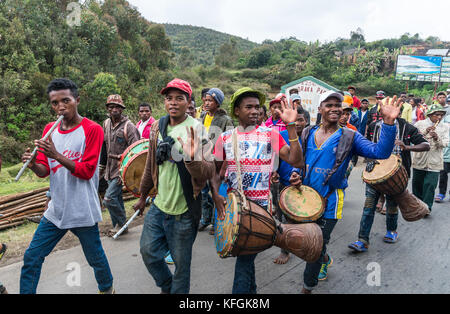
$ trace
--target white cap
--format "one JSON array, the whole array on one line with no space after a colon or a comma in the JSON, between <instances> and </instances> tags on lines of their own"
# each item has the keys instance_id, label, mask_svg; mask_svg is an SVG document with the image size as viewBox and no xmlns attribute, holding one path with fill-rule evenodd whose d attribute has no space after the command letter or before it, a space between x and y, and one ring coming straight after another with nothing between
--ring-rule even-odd
<instances>
[{"instance_id":1,"label":"white cap","mask_svg":"<svg viewBox=\"0 0 450 314\"><path fill-rule=\"evenodd\" d=\"M344 96L340 93L333 91L329 91L321 95L319 103L319 105L323 103L325 101L332 97L339 99L339 101L343 102L344 100Z\"/></svg>"}]
</instances>

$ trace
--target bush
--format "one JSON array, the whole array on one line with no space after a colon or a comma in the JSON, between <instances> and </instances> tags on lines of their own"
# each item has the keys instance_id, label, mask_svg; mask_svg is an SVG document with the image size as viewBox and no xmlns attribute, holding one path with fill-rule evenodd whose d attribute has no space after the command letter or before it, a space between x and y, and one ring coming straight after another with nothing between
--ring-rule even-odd
<instances>
[{"instance_id":1,"label":"bush","mask_svg":"<svg viewBox=\"0 0 450 314\"><path fill-rule=\"evenodd\" d=\"M0 152L2 156L2 163L12 163L16 164L21 162L21 157L27 147L32 147L30 143L28 144L21 143L15 140L14 138L2 135L0 135Z\"/></svg>"}]
</instances>

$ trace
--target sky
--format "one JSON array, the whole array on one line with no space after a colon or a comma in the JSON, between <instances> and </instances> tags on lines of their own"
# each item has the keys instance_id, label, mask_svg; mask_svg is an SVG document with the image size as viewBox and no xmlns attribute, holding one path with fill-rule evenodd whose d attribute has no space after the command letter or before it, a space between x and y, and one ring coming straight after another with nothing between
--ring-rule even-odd
<instances>
[{"instance_id":1,"label":"sky","mask_svg":"<svg viewBox=\"0 0 450 314\"><path fill-rule=\"evenodd\" d=\"M310 1L300 0L167 0L160 1L149 0L128 0L148 20L158 23L184 24L204 27L248 39L255 42L260 43L266 39L270 39L275 41L293 36L307 42L318 40L322 42L333 41L338 38L349 38L351 32L361 28L367 42L390 38L397 38L406 33L413 35L417 33L424 39L430 36L436 36L445 41L450 41L450 0L376 0L314 0Z\"/></svg>"}]
</instances>

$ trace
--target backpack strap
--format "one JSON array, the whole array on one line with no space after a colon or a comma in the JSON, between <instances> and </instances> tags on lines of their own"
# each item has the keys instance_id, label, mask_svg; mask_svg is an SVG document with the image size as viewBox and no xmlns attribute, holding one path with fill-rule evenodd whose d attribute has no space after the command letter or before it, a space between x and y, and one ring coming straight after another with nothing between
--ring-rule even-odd
<instances>
[{"instance_id":1,"label":"backpack strap","mask_svg":"<svg viewBox=\"0 0 450 314\"><path fill-rule=\"evenodd\" d=\"M336 161L334 166L322 185L326 185L330 179L337 171L341 165L342 165L349 155L353 147L354 137L355 139L356 132L345 127L341 129L343 133L339 141L336 153Z\"/></svg>"}]
</instances>

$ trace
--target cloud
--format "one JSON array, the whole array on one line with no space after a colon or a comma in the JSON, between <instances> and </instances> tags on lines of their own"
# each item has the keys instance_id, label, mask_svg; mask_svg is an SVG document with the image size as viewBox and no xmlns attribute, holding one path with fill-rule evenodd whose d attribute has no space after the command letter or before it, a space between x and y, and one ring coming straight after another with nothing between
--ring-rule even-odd
<instances>
[{"instance_id":1,"label":"cloud","mask_svg":"<svg viewBox=\"0 0 450 314\"><path fill-rule=\"evenodd\" d=\"M261 42L266 39L277 40L294 36L301 40L308 41L332 41L338 38L349 38L351 31L355 31L359 27L363 29L367 41L372 41L387 38L397 38L406 33L413 35L417 33L423 38L430 36L436 36L444 40L450 41L449 25L444 12L450 12L450 0L430 0L425 3L420 0L375 0L363 1L351 0L343 1L321 0L308 1L288 0L211 0L195 0L187 1L175 0L159 2L144 0L128 0L131 4L137 7L144 17L152 21L160 23L186 24L201 26L249 39L256 42Z\"/></svg>"}]
</instances>

